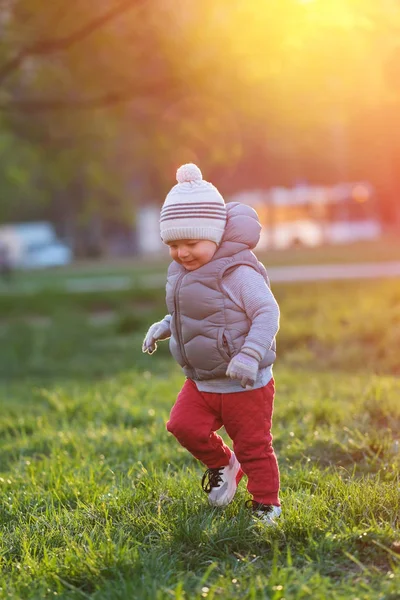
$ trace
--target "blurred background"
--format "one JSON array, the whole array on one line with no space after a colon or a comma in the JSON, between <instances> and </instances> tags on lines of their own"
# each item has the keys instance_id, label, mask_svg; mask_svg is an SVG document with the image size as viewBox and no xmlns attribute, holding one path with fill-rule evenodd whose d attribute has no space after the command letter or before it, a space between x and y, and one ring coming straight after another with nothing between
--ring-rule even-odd
<instances>
[{"instance_id":1,"label":"blurred background","mask_svg":"<svg viewBox=\"0 0 400 600\"><path fill-rule=\"evenodd\" d=\"M184 162L196 162L202 169L204 178L215 183L227 201L238 200L256 207L264 227L259 249L277 252L293 249L346 245L340 257L350 253L354 242L377 249L389 247L387 257L398 251L396 242L400 229L400 180L396 174L400 158L400 6L396 0L219 0L190 1L148 0L101 2L54 0L1 0L0 7L0 258L5 281L8 268L29 269L64 265L83 260L109 260L162 254L158 230L158 213L166 194L175 182L175 169Z\"/></svg>"}]
</instances>

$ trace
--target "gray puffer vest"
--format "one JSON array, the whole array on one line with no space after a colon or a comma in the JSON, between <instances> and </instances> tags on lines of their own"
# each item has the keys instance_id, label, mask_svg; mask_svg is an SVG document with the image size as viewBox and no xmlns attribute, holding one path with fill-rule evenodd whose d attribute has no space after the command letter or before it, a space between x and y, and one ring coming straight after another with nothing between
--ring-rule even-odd
<instances>
[{"instance_id":1,"label":"gray puffer vest","mask_svg":"<svg viewBox=\"0 0 400 600\"><path fill-rule=\"evenodd\" d=\"M243 310L230 300L221 287L222 278L226 272L240 265L248 265L262 274L269 286L269 281L266 270L250 249L255 247L258 242L261 228L256 211L248 206L235 202L227 204L227 223L221 244L210 262L190 273L175 261L169 266L166 290L166 299L168 310L172 317L170 325L171 329L170 348L171 354L182 367L186 376L195 380L211 379L225 376L227 366L233 356L240 352L250 328L251 323ZM266 367L274 363L275 355L275 343L268 351L259 366Z\"/></svg>"}]
</instances>

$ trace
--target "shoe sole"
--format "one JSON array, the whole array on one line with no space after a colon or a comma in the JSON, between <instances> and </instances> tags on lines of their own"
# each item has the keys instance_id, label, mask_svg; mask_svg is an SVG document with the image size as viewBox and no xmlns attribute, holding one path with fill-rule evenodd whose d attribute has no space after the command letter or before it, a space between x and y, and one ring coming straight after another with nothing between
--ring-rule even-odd
<instances>
[{"instance_id":1,"label":"shoe sole","mask_svg":"<svg viewBox=\"0 0 400 600\"><path fill-rule=\"evenodd\" d=\"M222 501L216 500L212 500L208 499L210 505L216 507L227 506L233 499L235 495L238 485L244 474L239 462L235 464L236 471L235 476L231 481L228 487L227 494Z\"/></svg>"}]
</instances>

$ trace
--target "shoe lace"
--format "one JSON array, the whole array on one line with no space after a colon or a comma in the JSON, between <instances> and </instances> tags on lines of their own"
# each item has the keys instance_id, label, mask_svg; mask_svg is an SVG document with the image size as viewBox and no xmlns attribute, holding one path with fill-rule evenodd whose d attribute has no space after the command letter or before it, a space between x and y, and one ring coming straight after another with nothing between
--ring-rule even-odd
<instances>
[{"instance_id":1,"label":"shoe lace","mask_svg":"<svg viewBox=\"0 0 400 600\"><path fill-rule=\"evenodd\" d=\"M220 468L211 468L206 470L202 478L202 483L201 481L202 488L206 493L210 493L214 487L219 487L219 483L222 482L222 467Z\"/></svg>"},{"instance_id":2,"label":"shoe lace","mask_svg":"<svg viewBox=\"0 0 400 600\"><path fill-rule=\"evenodd\" d=\"M274 506L261 503L258 502L252 499L250 499L245 502L245 507L250 508L254 511L259 511L264 513L268 513L272 511Z\"/></svg>"}]
</instances>

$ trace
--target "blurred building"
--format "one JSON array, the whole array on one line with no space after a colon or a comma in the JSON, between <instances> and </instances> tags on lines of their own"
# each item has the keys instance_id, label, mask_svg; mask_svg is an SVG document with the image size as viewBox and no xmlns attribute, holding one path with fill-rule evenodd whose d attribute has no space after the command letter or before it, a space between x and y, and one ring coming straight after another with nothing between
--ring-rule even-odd
<instances>
[{"instance_id":1,"label":"blurred building","mask_svg":"<svg viewBox=\"0 0 400 600\"><path fill-rule=\"evenodd\" d=\"M315 186L301 185L291 188L276 187L266 190L242 192L233 196L228 200L245 203L253 207L258 213L262 227L259 248L270 248L283 249L298 245L312 247L324 244L337 244L376 239L380 237L382 230L373 189L366 181L356 183L343 183L333 186Z\"/></svg>"},{"instance_id":2,"label":"blurred building","mask_svg":"<svg viewBox=\"0 0 400 600\"><path fill-rule=\"evenodd\" d=\"M150 205L139 207L137 215L136 227L137 249L140 254L157 254L162 252L165 248L160 236L160 227L159 223L160 213L160 206L150 204Z\"/></svg>"}]
</instances>

